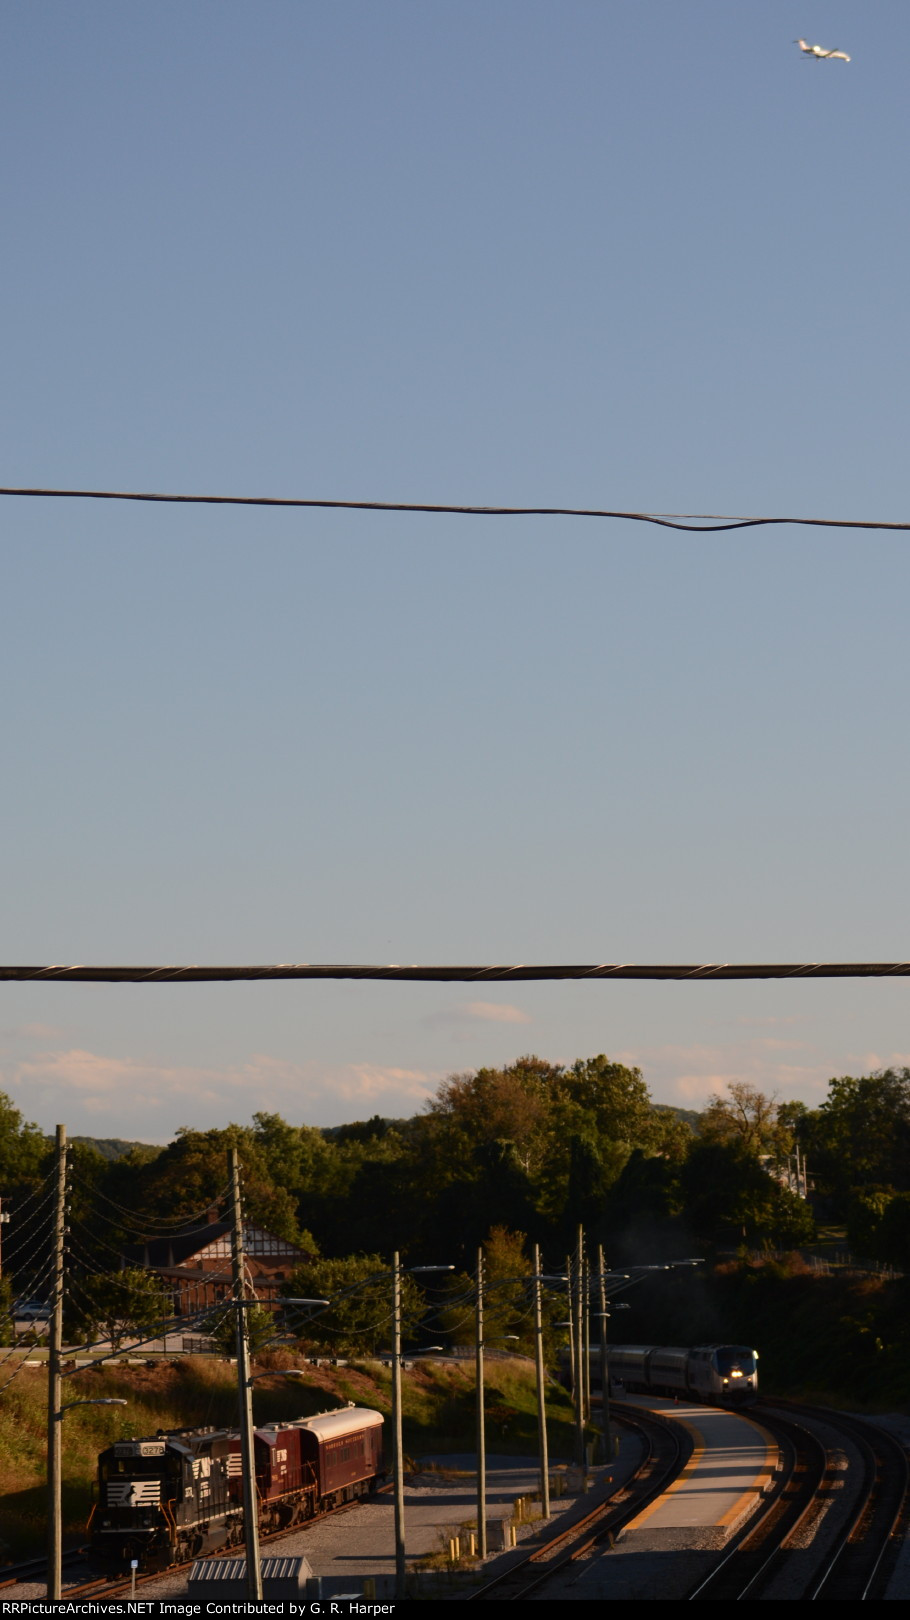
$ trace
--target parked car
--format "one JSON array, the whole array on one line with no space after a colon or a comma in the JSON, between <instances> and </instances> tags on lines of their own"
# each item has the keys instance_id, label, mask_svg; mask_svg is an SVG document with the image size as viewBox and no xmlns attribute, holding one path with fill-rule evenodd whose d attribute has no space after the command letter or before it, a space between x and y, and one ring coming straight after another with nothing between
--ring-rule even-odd
<instances>
[{"instance_id":1,"label":"parked car","mask_svg":"<svg viewBox=\"0 0 910 1620\"><path fill-rule=\"evenodd\" d=\"M13 1303L12 1313L15 1320L22 1321L49 1321L52 1315L52 1307L47 1304L31 1300L26 1300Z\"/></svg>"}]
</instances>

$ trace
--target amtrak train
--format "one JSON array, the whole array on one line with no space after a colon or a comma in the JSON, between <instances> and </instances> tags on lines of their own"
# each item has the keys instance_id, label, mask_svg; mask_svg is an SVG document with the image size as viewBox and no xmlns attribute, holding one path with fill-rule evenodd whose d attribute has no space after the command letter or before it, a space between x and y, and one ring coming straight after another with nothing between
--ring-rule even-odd
<instances>
[{"instance_id":1,"label":"amtrak train","mask_svg":"<svg viewBox=\"0 0 910 1620\"><path fill-rule=\"evenodd\" d=\"M754 1349L738 1345L717 1344L692 1347L617 1346L608 1349L608 1364L611 1387L621 1384L625 1390L674 1396L682 1394L693 1400L716 1404L743 1404L756 1399L758 1384L757 1363L759 1354Z\"/></svg>"}]
</instances>

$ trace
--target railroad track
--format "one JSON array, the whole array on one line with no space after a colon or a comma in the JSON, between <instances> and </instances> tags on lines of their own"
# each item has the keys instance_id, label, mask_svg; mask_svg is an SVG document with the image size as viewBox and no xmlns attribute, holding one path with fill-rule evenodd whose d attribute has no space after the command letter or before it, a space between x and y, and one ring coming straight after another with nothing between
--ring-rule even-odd
<instances>
[{"instance_id":1,"label":"railroad track","mask_svg":"<svg viewBox=\"0 0 910 1620\"><path fill-rule=\"evenodd\" d=\"M858 1601L883 1598L910 1509L910 1473L905 1449L886 1432L842 1413L787 1402L771 1408L753 1406L752 1411L780 1442L784 1461L784 1477L770 1501L702 1581L688 1594L688 1600L732 1601L769 1599ZM841 1470L825 1444L801 1418L818 1421L852 1441L861 1458L862 1475L857 1483ZM821 1529L829 1509L839 1521ZM782 1592L779 1577L788 1584Z\"/></svg>"},{"instance_id":2,"label":"railroad track","mask_svg":"<svg viewBox=\"0 0 910 1620\"><path fill-rule=\"evenodd\" d=\"M92 1578L80 1584L62 1586L62 1601L72 1598L97 1596L114 1597L132 1591L132 1578L131 1574L126 1576L108 1575ZM260 1545L264 1548L290 1536L304 1532L311 1526L323 1523L327 1518L342 1514L362 1504L362 1498L339 1505L310 1519L267 1535L260 1533ZM0 1589L30 1580L46 1580L47 1568L46 1559L35 1559L0 1571L4 1578L0 1583ZM176 1563L164 1569L136 1575L136 1589L172 1574L192 1568L195 1558ZM228 1548L215 1549L199 1556L215 1558L245 1556L243 1542ZM63 1553L63 1565L72 1569L81 1562L87 1563L88 1547Z\"/></svg>"},{"instance_id":3,"label":"railroad track","mask_svg":"<svg viewBox=\"0 0 910 1620\"><path fill-rule=\"evenodd\" d=\"M754 1406L749 1410L777 1440L782 1464L781 1476L765 1505L704 1578L687 1594L687 1600L733 1601L758 1598L774 1573L789 1544L819 1510L819 1494L827 1482L833 1487L835 1474L824 1445L811 1430L795 1421Z\"/></svg>"},{"instance_id":4,"label":"railroad track","mask_svg":"<svg viewBox=\"0 0 910 1620\"><path fill-rule=\"evenodd\" d=\"M42 1557L25 1561L18 1564L0 1567L0 1590L32 1579L40 1579L46 1576L46 1559ZM75 1564L84 1559L87 1553L87 1547L65 1551L62 1556L62 1563L64 1567Z\"/></svg>"},{"instance_id":5,"label":"railroad track","mask_svg":"<svg viewBox=\"0 0 910 1620\"><path fill-rule=\"evenodd\" d=\"M835 1598L839 1601L862 1601L883 1599L910 1515L910 1464L906 1450L890 1433L851 1415L801 1405L800 1410L845 1433L859 1449L863 1463L863 1481L845 1525L806 1596L812 1600Z\"/></svg>"},{"instance_id":6,"label":"railroad track","mask_svg":"<svg viewBox=\"0 0 910 1620\"><path fill-rule=\"evenodd\" d=\"M495 1579L470 1594L468 1601L492 1598L504 1601L520 1601L539 1590L559 1572L604 1543L609 1545L622 1528L667 1487L685 1465L692 1450L691 1438L680 1426L636 1408L623 1408L614 1403L611 1411L618 1422L638 1433L644 1442L645 1455L634 1475L607 1499L563 1531L539 1545Z\"/></svg>"}]
</instances>

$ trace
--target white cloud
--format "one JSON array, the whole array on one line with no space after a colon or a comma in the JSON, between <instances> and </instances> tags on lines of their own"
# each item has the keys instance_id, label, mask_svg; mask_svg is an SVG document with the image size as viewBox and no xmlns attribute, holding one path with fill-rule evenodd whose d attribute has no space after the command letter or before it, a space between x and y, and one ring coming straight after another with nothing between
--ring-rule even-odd
<instances>
[{"instance_id":1,"label":"white cloud","mask_svg":"<svg viewBox=\"0 0 910 1620\"><path fill-rule=\"evenodd\" d=\"M471 1018L495 1022L518 1023L527 1023L532 1022L531 1016L520 1008L510 1004L481 1001L475 1001L465 1004L465 1011Z\"/></svg>"},{"instance_id":2,"label":"white cloud","mask_svg":"<svg viewBox=\"0 0 910 1620\"><path fill-rule=\"evenodd\" d=\"M683 1045L668 1044L616 1054L619 1061L641 1067L655 1100L702 1107L714 1093L723 1093L730 1081L746 1081L767 1094L777 1093L782 1100L797 1097L816 1104L823 1099L832 1071L829 1063L819 1060L818 1049L806 1041L757 1036L745 1042Z\"/></svg>"},{"instance_id":3,"label":"white cloud","mask_svg":"<svg viewBox=\"0 0 910 1620\"><path fill-rule=\"evenodd\" d=\"M478 1022L496 1022L514 1024L525 1024L533 1021L532 1016L519 1007L506 1003L479 1000L457 1004L449 1008L440 1009L423 1017L420 1021L423 1025L431 1027L456 1027Z\"/></svg>"},{"instance_id":4,"label":"white cloud","mask_svg":"<svg viewBox=\"0 0 910 1620\"><path fill-rule=\"evenodd\" d=\"M418 1111L441 1079L441 1072L353 1063L327 1066L312 1062L296 1063L262 1054L251 1054L245 1062L220 1068L186 1065L153 1065L132 1058L112 1057L77 1048L46 1050L17 1061L6 1061L0 1071L0 1088L7 1090L30 1118L37 1114L44 1129L62 1119L73 1134L136 1136L162 1140L182 1124L203 1128L226 1123L229 1117L243 1123L259 1110L282 1112L294 1123L335 1124L376 1112L406 1116Z\"/></svg>"},{"instance_id":5,"label":"white cloud","mask_svg":"<svg viewBox=\"0 0 910 1620\"><path fill-rule=\"evenodd\" d=\"M58 1039L64 1036L65 1032L61 1027L37 1022L20 1024L0 1031L3 1039L32 1041L37 1040L51 1040Z\"/></svg>"}]
</instances>

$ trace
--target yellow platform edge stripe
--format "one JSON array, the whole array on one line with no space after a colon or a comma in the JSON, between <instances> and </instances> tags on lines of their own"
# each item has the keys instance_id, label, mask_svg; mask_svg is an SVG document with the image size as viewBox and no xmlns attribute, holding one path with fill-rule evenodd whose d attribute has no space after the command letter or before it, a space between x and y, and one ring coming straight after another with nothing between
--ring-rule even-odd
<instances>
[{"instance_id":1,"label":"yellow platform edge stripe","mask_svg":"<svg viewBox=\"0 0 910 1620\"><path fill-rule=\"evenodd\" d=\"M693 1451L685 1466L667 1488L625 1527L624 1534L642 1527L663 1504L667 1497L683 1487L697 1471L707 1447L704 1435L691 1421L676 1414L667 1414L664 1408L660 1413L687 1430L694 1442ZM736 1501L715 1523L722 1528L738 1516L744 1499L754 1494L759 1488L763 1490L773 1476L778 1459L778 1448L771 1435L754 1420L744 1417L740 1420L746 1422L764 1442L765 1454L752 1482L742 1490Z\"/></svg>"}]
</instances>

